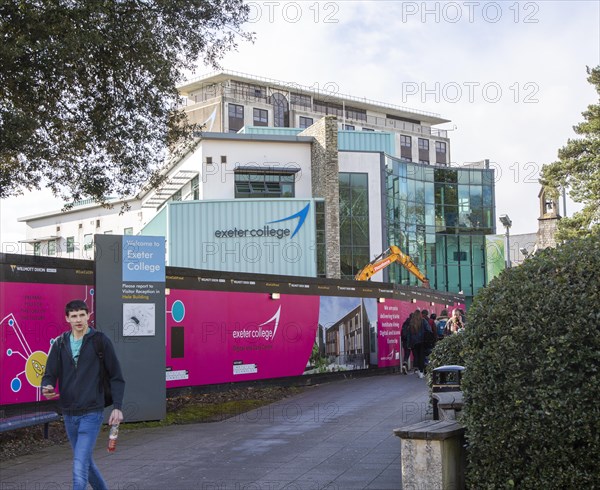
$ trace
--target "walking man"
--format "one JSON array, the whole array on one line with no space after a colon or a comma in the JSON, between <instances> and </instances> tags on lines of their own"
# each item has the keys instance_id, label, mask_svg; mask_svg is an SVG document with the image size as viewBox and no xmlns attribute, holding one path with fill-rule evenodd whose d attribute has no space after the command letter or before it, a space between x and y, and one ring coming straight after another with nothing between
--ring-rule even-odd
<instances>
[{"instance_id":1,"label":"walking man","mask_svg":"<svg viewBox=\"0 0 600 490\"><path fill-rule=\"evenodd\" d=\"M88 482L94 490L107 490L107 486L93 460L92 455L101 426L105 404L103 380L105 376L109 382L113 401L113 407L108 424L118 424L123 420L122 407L125 382L122 375L120 366L110 339L101 332L89 327L89 311L85 301L75 300L68 303L65 308L66 321L70 324L70 329L55 340L49 353L45 373L42 380L42 393L48 400L60 396L59 405L62 410L66 431L73 450L73 490L86 490ZM55 391L57 380L59 394Z\"/></svg>"}]
</instances>

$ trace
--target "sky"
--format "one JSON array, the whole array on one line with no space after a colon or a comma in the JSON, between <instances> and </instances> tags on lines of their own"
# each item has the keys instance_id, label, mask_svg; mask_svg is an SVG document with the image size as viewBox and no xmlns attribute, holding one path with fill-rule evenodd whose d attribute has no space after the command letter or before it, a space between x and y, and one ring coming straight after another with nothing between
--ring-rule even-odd
<instances>
[{"instance_id":1,"label":"sky","mask_svg":"<svg viewBox=\"0 0 600 490\"><path fill-rule=\"evenodd\" d=\"M558 149L575 136L572 127L583 120L581 113L592 103L598 103L597 93L587 81L586 67L600 65L600 1L473 2L348 1L273 1L245 2L250 6L250 18L245 30L255 32L255 43L240 41L237 51L228 53L219 63L225 69L326 90L438 114L451 122L438 127L449 130L451 162L456 165L487 159L496 171L496 215L508 214L513 222L511 234L536 233L538 225L539 172L543 165L556 160ZM25 225L16 218L61 208L62 203L43 190L0 201L2 251L25 237ZM212 72L212 68L199 63L193 77ZM567 215L571 215L579 206L568 200ZM502 225L497 223L497 233L503 233Z\"/></svg>"}]
</instances>

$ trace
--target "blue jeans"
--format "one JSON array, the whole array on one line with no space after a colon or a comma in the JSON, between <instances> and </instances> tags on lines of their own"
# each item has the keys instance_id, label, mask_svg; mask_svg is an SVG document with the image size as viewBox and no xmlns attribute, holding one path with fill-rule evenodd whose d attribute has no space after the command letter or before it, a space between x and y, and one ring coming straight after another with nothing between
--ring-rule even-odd
<instances>
[{"instance_id":1,"label":"blue jeans","mask_svg":"<svg viewBox=\"0 0 600 490\"><path fill-rule=\"evenodd\" d=\"M94 490L109 490L93 460L93 452L102 423L103 417L103 411L94 411L78 416L65 414L64 417L65 428L72 447L74 456L73 463L73 490L86 490L88 481Z\"/></svg>"}]
</instances>

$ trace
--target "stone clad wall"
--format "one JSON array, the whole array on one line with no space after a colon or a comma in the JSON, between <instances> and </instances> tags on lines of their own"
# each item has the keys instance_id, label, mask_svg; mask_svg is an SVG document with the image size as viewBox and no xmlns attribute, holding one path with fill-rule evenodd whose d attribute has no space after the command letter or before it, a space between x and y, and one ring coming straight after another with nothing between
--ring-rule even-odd
<instances>
[{"instance_id":1,"label":"stone clad wall","mask_svg":"<svg viewBox=\"0 0 600 490\"><path fill-rule=\"evenodd\" d=\"M325 207L326 257L326 278L340 278L340 251L339 228L339 175L338 152L338 139L337 120L335 116L325 116L297 136L312 136L315 140L312 145L311 151L312 165L312 196L325 199Z\"/></svg>"},{"instance_id":2,"label":"stone clad wall","mask_svg":"<svg viewBox=\"0 0 600 490\"><path fill-rule=\"evenodd\" d=\"M556 247L557 243L555 239L555 234L557 230L558 224L560 217L554 217L550 218L539 218L538 220L539 222L537 236L537 247L539 250L547 248L552 248Z\"/></svg>"}]
</instances>

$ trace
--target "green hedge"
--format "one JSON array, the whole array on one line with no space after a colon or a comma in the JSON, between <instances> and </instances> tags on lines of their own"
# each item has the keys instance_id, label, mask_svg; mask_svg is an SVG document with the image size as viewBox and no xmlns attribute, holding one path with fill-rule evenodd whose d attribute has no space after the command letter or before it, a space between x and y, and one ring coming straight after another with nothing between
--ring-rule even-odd
<instances>
[{"instance_id":1,"label":"green hedge","mask_svg":"<svg viewBox=\"0 0 600 490\"><path fill-rule=\"evenodd\" d=\"M463 418L467 433L469 465L467 479L471 488L529 488L533 489L600 488L600 235L592 237L540 252L519 266L505 271L477 295L469 312L469 324L462 340L462 352L466 369L463 379L465 402Z\"/></svg>"}]
</instances>

